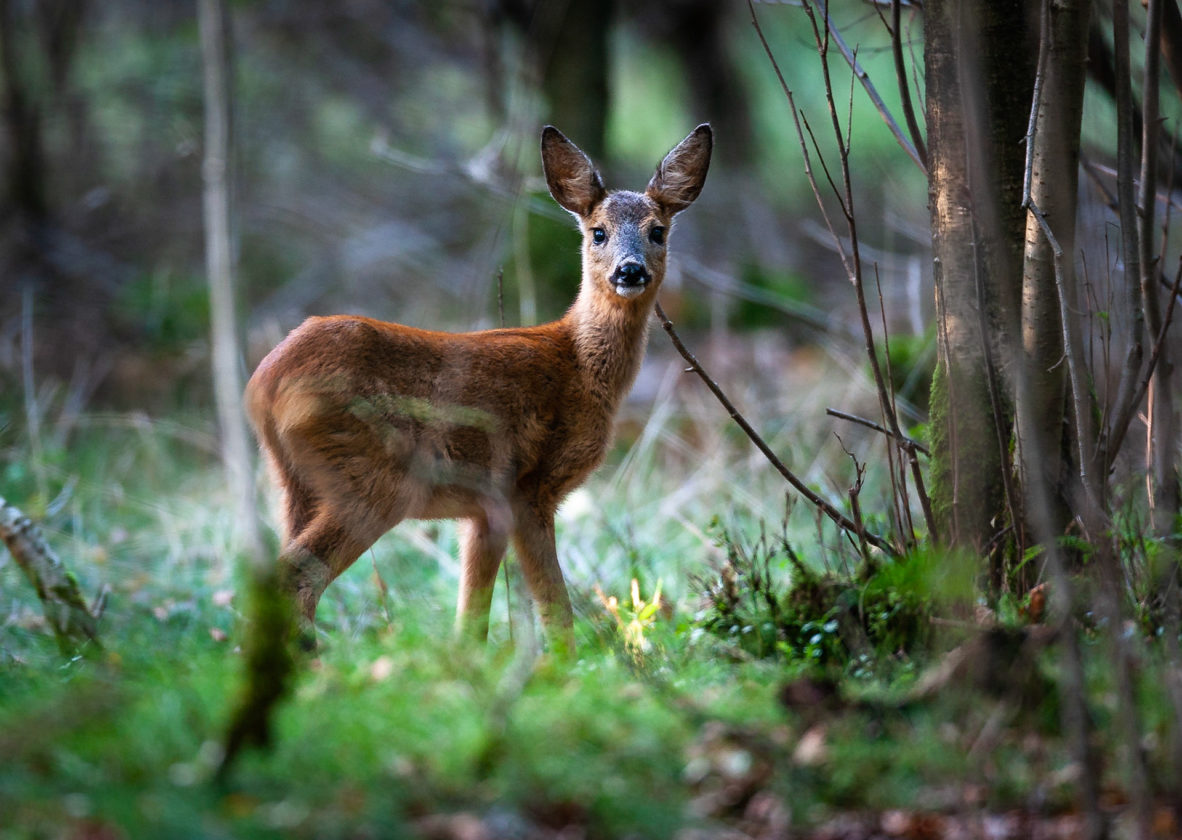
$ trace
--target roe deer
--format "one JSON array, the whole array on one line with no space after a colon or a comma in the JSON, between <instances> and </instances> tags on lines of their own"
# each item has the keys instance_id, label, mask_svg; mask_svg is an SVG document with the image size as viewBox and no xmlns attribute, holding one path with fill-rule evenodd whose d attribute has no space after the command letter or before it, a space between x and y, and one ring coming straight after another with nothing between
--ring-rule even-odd
<instances>
[{"instance_id":1,"label":"roe deer","mask_svg":"<svg viewBox=\"0 0 1182 840\"><path fill-rule=\"evenodd\" d=\"M648 321L666 266L666 237L674 216L697 199L707 173L712 146L712 129L703 123L665 157L643 193L607 190L589 158L556 129L547 125L540 140L544 174L554 200L577 218L583 235L581 285L575 302L561 319L545 325L456 334L429 331L357 316L311 317L289 334L261 363L246 386L245 407L284 497L281 579L296 601L304 642L314 646L312 623L323 590L379 538L404 518L464 520L461 541L462 572L456 626L479 640L486 638L495 576L511 538L552 650L573 654L572 610L556 554L554 517L559 504L602 461L611 437L615 413L638 372L647 339Z\"/></svg>"}]
</instances>

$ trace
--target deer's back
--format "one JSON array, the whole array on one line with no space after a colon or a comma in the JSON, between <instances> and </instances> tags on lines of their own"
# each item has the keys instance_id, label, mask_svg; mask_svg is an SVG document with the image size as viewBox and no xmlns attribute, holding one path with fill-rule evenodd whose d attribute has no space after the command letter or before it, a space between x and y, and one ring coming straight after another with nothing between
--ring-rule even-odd
<instances>
[{"instance_id":1,"label":"deer's back","mask_svg":"<svg viewBox=\"0 0 1182 840\"><path fill-rule=\"evenodd\" d=\"M409 516L460 516L487 494L526 490L555 504L602 459L612 420L592 404L581 382L571 337L560 321L540 327L459 334L426 331L349 315L307 319L265 358L247 385L247 408L265 449L282 470L316 457L320 467L349 476L349 491L381 496L410 482L419 486L417 508Z\"/></svg>"}]
</instances>

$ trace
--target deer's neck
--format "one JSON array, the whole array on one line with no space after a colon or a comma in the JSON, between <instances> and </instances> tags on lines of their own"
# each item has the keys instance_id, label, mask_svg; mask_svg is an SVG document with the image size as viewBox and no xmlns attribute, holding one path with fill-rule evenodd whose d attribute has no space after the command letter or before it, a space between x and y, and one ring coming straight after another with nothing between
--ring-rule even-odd
<instances>
[{"instance_id":1,"label":"deer's neck","mask_svg":"<svg viewBox=\"0 0 1182 840\"><path fill-rule=\"evenodd\" d=\"M648 320L652 307L651 303L635 305L627 302L606 301L583 290L566 316L574 342L575 350L587 389L609 413L613 414L637 375L646 347L648 332Z\"/></svg>"}]
</instances>

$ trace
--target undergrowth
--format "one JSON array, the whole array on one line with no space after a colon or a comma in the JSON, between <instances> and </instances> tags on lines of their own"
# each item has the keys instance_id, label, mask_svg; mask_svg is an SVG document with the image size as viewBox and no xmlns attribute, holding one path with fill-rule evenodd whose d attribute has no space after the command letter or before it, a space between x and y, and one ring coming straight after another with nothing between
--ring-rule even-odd
<instances>
[{"instance_id":1,"label":"undergrowth","mask_svg":"<svg viewBox=\"0 0 1182 840\"><path fill-rule=\"evenodd\" d=\"M650 426L567 505L559 521L559 543L576 607L580 660L570 669L522 656L529 631L516 588L500 582L488 648L457 646L450 635L456 584L455 533L451 524L405 523L329 588L318 616L322 655L301 668L293 695L279 709L273 750L248 752L223 787L212 780L233 699L241 686L246 620L230 507L208 434L184 422L84 415L66 435L45 434L40 459L33 458L11 410L0 417L3 494L33 513L88 595L110 586L99 654L64 660L44 625L35 596L12 562L0 556L0 837L451 837L472 820L496 837L715 837L736 829L751 837L777 837L849 810L1070 808L1073 762L1058 730L1055 656L1032 644L1021 604L996 618L1007 630L942 684L931 677L974 641L979 600L974 565L933 551L865 560L793 513L772 536L748 510L699 529L718 508L721 484L698 485L689 497L687 472L672 470L689 446L663 403ZM1160 737L1146 749L1166 786L1169 710L1160 656L1151 645L1144 652L1139 691L1148 730ZM1085 644L1099 739L1112 740L1115 696L1102 644ZM721 450L687 467L724 483L732 457Z\"/></svg>"},{"instance_id":2,"label":"undergrowth","mask_svg":"<svg viewBox=\"0 0 1182 840\"><path fill-rule=\"evenodd\" d=\"M971 568L942 554L917 552L901 558L860 559L835 570L808 561L792 546L785 523L774 539L762 527L756 538L749 540L715 521L714 528L723 557L713 561L708 572L691 577L702 600L695 617L699 626L730 645L736 655L834 669L854 676L871 677L912 668L916 655L932 651L934 618L964 617L972 612L974 589Z\"/></svg>"}]
</instances>

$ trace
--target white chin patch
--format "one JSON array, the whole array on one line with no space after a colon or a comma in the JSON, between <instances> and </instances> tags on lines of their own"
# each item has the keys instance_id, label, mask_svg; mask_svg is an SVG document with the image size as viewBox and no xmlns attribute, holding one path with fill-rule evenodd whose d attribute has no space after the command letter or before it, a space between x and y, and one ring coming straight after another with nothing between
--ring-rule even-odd
<instances>
[{"instance_id":1,"label":"white chin patch","mask_svg":"<svg viewBox=\"0 0 1182 840\"><path fill-rule=\"evenodd\" d=\"M647 284L641 285L632 285L616 284L614 287L617 294L622 297L628 299L634 298L642 294L647 287Z\"/></svg>"}]
</instances>

